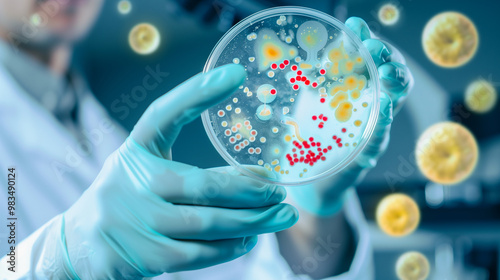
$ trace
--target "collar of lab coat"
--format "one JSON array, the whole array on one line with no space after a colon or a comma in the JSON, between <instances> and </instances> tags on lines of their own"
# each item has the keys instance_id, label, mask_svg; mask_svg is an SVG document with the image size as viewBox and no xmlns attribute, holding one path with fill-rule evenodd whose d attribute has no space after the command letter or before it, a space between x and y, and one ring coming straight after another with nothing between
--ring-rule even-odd
<instances>
[{"instance_id":1,"label":"collar of lab coat","mask_svg":"<svg viewBox=\"0 0 500 280\"><path fill-rule=\"evenodd\" d=\"M74 108L76 99L75 94L69 83L67 78L52 72L47 67L14 46L4 41L0 40L0 63L7 69L10 74L20 86L27 93L49 111L56 115L67 114Z\"/></svg>"},{"instance_id":2,"label":"collar of lab coat","mask_svg":"<svg viewBox=\"0 0 500 280\"><path fill-rule=\"evenodd\" d=\"M88 180L92 180L107 156L125 140L126 133L121 126L114 122L95 98L87 89L82 79L76 78L74 83L81 83L77 87L83 88L78 94L78 114L77 118L79 122L77 126L81 137L73 133L58 120L55 115L42 104L32 95L26 91L6 68L0 65L0 126L3 135L0 140L2 146L17 150L22 150L21 156L47 158L47 165L56 162L66 164L71 153L87 142L92 131L102 130L102 123L106 122L113 127L113 132L107 133L98 145L94 145L90 155L85 157L87 161L94 161L93 167L89 167L90 171L82 167L77 173ZM17 158L18 161L31 160L28 158Z\"/></svg>"}]
</instances>

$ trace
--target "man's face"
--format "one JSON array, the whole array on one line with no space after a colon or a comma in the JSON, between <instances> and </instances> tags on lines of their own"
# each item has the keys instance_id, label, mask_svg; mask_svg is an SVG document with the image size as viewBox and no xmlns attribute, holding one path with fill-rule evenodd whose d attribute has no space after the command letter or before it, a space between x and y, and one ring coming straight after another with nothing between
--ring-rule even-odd
<instances>
[{"instance_id":1,"label":"man's face","mask_svg":"<svg viewBox=\"0 0 500 280\"><path fill-rule=\"evenodd\" d=\"M24 44L38 46L48 46L61 43L71 43L83 37L92 25L102 6L102 0L0 0L0 35L21 40Z\"/></svg>"}]
</instances>

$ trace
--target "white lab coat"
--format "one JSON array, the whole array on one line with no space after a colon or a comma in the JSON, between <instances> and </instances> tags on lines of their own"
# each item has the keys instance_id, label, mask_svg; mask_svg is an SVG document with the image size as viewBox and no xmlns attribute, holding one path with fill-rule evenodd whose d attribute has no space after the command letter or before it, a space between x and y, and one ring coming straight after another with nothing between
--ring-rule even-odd
<instances>
[{"instance_id":1,"label":"white lab coat","mask_svg":"<svg viewBox=\"0 0 500 280\"><path fill-rule=\"evenodd\" d=\"M17 272L16 276L6 273L6 258L1 259L0 274L2 279L46 279L64 269L60 260L62 251L59 233L61 226L61 219L58 215L70 207L92 182L98 173L106 157L124 141L126 133L119 125L112 121L106 112L90 92L78 92L79 117L81 129L91 136L80 140L71 133L47 110L18 84L14 78L0 64L0 185L5 186L7 181L7 167L15 167L17 174L16 202ZM250 253L234 261L209 268L195 271L167 274L157 277L163 279L190 279L219 280L230 279L253 280L308 279L307 277L294 275L286 262L280 255L275 234L262 235L257 245ZM368 232L355 191L351 190L344 208L348 219L356 235L357 247L350 271L339 276L327 279L343 280L350 279L364 280L373 279L372 255ZM9 232L3 229L0 232L0 251L2 258L8 251L7 236ZM2 186L0 201L4 209L7 198L7 190ZM0 221L7 221L7 212L3 209L0 211ZM92 151L87 154L84 149L86 144Z\"/></svg>"}]
</instances>

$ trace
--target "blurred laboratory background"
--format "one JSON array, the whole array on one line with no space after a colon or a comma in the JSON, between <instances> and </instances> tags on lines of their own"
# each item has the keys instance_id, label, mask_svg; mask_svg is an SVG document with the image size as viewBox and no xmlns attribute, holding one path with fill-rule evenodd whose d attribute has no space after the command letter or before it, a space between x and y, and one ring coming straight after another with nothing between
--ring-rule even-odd
<instances>
[{"instance_id":1,"label":"blurred laboratory background","mask_svg":"<svg viewBox=\"0 0 500 280\"><path fill-rule=\"evenodd\" d=\"M415 86L405 106L394 121L389 149L357 189L365 215L369 222L375 255L376 279L392 280L397 278L394 268L397 258L404 252L416 250L424 254L432 265L429 279L500 279L500 107L498 102L490 112L483 114L471 113L464 104L465 89L474 80L482 78L492 84L498 91L500 86L500 40L498 29L500 25L500 1L436 0L344 0L261 0L257 1L229 0L168 0L130 1L132 8L128 14L118 13L118 0L105 1L104 10L90 35L80 46L76 60L88 77L91 88L113 117L129 131L152 101L188 78L201 71L212 49L224 33L234 24L250 14L269 7L287 5L307 6L328 13L343 21L350 16L359 16L368 23L374 34L397 47L405 54L408 64L415 77ZM444 120L450 120L461 123L474 134L479 144L480 154L478 166L467 180L452 186L445 186L428 181L420 172L415 161L414 153L416 141L422 132L431 125ZM461 68L442 68L431 62L425 54L422 45L422 33L426 24L434 15L446 11L459 11L474 21L479 34L479 47L473 59ZM374 220L376 206L385 195L396 192L406 193L418 203L421 213L421 221L417 231L405 237L395 238L382 233ZM211 144L199 118L182 131L173 149L173 159L204 168L227 165ZM157 27L161 37L159 48L150 55L139 55L130 48L127 34L137 23L147 22ZM142 84L142 78L148 73L148 69L157 69L168 74L140 101L127 104L124 100L134 87ZM398 8L400 15L398 22L390 26L382 24L378 17L379 7L389 2Z\"/></svg>"}]
</instances>

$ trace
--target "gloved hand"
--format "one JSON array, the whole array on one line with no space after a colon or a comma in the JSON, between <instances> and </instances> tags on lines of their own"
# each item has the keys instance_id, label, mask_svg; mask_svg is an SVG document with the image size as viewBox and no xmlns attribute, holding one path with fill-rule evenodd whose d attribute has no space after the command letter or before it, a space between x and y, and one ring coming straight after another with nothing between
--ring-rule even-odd
<instances>
[{"instance_id":1,"label":"gloved hand","mask_svg":"<svg viewBox=\"0 0 500 280\"><path fill-rule=\"evenodd\" d=\"M245 80L245 71L240 65L227 65L205 74L197 75L153 102L141 118L124 144L107 159L102 170L92 185L70 209L64 213L62 238L66 245L69 258L66 266L68 277L75 279L132 279L155 276L167 272L198 269L229 261L250 251L257 241L256 235L283 230L293 225L297 219L297 212L291 205L279 203L287 196L284 187L264 184L250 178L223 172L202 169L172 161L170 157L170 149L182 126L191 121L207 108L227 98Z\"/></svg>"},{"instance_id":2,"label":"gloved hand","mask_svg":"<svg viewBox=\"0 0 500 280\"><path fill-rule=\"evenodd\" d=\"M339 173L321 181L305 186L288 188L288 192L291 199L298 206L304 210L315 215L326 216L335 214L342 208L346 189L357 185L365 176L368 171L376 165L377 161L387 148L390 137L390 130L393 117L400 109L413 85L413 76L405 64L405 59L398 50L389 44L373 37L366 23L362 18L350 17L345 23L361 40L370 53L378 69L381 89L380 102L380 111L375 129L367 145L351 164Z\"/></svg>"}]
</instances>

